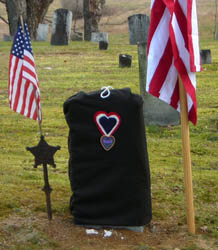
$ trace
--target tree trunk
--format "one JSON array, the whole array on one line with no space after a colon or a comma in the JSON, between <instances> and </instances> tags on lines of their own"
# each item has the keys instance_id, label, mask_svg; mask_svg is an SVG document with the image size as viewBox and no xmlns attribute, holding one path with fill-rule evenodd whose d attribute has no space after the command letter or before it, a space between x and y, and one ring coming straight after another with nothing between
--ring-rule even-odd
<instances>
[{"instance_id":1,"label":"tree trunk","mask_svg":"<svg viewBox=\"0 0 218 250\"><path fill-rule=\"evenodd\" d=\"M37 34L37 30L39 23L43 23L44 18L47 12L50 5L53 1L54 0L26 0L27 8L27 23L28 25L31 38L36 39Z\"/></svg>"},{"instance_id":2,"label":"tree trunk","mask_svg":"<svg viewBox=\"0 0 218 250\"><path fill-rule=\"evenodd\" d=\"M26 17L26 0L18 0L20 1L14 0L6 0L6 7L8 16L9 26L10 35L13 36L14 36L17 30L19 19L20 12L22 14L25 19ZM19 5L18 3L19 1Z\"/></svg>"},{"instance_id":3,"label":"tree trunk","mask_svg":"<svg viewBox=\"0 0 218 250\"><path fill-rule=\"evenodd\" d=\"M90 8L90 0L83 0L83 7L84 23L84 40L86 41L90 41L91 39L91 18L89 10Z\"/></svg>"},{"instance_id":4,"label":"tree trunk","mask_svg":"<svg viewBox=\"0 0 218 250\"><path fill-rule=\"evenodd\" d=\"M91 40L91 33L94 32L99 32L99 24L102 14L102 9L105 3L105 0L83 0L83 5L84 23L84 40L89 41Z\"/></svg>"},{"instance_id":5,"label":"tree trunk","mask_svg":"<svg viewBox=\"0 0 218 250\"><path fill-rule=\"evenodd\" d=\"M47 12L50 5L53 1L54 0L6 0L6 4L8 16L10 33L11 36L14 36L17 30L18 23L20 12L21 12L23 17L27 22L31 38L36 40L38 24L43 22L43 20Z\"/></svg>"}]
</instances>

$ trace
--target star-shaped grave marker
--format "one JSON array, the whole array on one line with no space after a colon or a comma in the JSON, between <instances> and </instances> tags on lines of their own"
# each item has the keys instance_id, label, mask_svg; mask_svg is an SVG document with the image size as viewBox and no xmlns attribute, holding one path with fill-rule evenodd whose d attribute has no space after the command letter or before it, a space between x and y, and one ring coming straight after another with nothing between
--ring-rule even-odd
<instances>
[{"instance_id":1,"label":"star-shaped grave marker","mask_svg":"<svg viewBox=\"0 0 218 250\"><path fill-rule=\"evenodd\" d=\"M56 168L56 165L54 161L54 155L58 149L59 151L61 147L59 146L52 146L47 143L44 138L44 136L41 136L40 140L37 146L31 147L27 147L26 149L31 152L34 156L35 157L35 161L34 168L36 168L40 165L42 164L43 166L44 179L45 185L43 189L46 195L46 202L47 206L48 218L50 221L52 218L52 211L51 207L50 194L52 190L52 189L49 184L48 175L47 164L51 165L52 167Z\"/></svg>"}]
</instances>

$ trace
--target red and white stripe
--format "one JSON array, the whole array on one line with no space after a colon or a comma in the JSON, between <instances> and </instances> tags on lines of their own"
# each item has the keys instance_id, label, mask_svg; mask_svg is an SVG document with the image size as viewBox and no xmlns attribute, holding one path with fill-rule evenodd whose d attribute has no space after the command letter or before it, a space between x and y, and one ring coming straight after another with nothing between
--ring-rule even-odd
<instances>
[{"instance_id":1,"label":"red and white stripe","mask_svg":"<svg viewBox=\"0 0 218 250\"><path fill-rule=\"evenodd\" d=\"M195 0L152 0L151 5L151 16L148 40L148 47L147 49L148 59L147 78L146 91L166 102L179 111L180 111L178 76L180 76L185 88L187 95L189 119L195 125L197 121L196 83L195 72L201 70L199 47L197 19L196 5Z\"/></svg>"},{"instance_id":2,"label":"red and white stripe","mask_svg":"<svg viewBox=\"0 0 218 250\"><path fill-rule=\"evenodd\" d=\"M37 75L35 70L35 66L34 59L32 54L26 50L24 50L24 60L10 54L9 71L9 104L11 109L18 113L35 120L41 120L40 93Z\"/></svg>"}]
</instances>

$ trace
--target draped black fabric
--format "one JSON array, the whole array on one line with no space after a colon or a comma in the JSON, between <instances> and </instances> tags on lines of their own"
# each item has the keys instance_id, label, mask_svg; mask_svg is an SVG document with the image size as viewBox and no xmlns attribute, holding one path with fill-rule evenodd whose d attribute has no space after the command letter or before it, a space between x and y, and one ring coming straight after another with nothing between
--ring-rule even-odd
<instances>
[{"instance_id":1,"label":"draped black fabric","mask_svg":"<svg viewBox=\"0 0 218 250\"><path fill-rule=\"evenodd\" d=\"M70 206L75 224L82 225L126 226L141 226L150 222L151 217L150 175L143 114L143 103L142 98L138 95L131 93L131 89L112 89L110 96L104 99L100 97L101 91L90 92L88 93L80 92L66 100L64 104L64 112L66 120L70 130L69 133L68 143L70 156L69 163L69 178L73 194L70 201Z\"/></svg>"}]
</instances>

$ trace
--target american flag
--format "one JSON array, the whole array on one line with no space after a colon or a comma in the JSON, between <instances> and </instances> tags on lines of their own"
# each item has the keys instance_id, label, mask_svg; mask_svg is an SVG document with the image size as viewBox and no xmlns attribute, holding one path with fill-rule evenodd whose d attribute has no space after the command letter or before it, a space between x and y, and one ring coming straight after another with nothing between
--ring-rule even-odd
<instances>
[{"instance_id":1,"label":"american flag","mask_svg":"<svg viewBox=\"0 0 218 250\"><path fill-rule=\"evenodd\" d=\"M196 79L195 72L200 71L201 69L198 34L196 3L195 0L151 0L151 15L147 49L148 61L146 91L166 102L179 111L180 111L178 76L180 76L186 90L187 96L189 119L195 125L197 121L196 83Z\"/></svg>"},{"instance_id":2,"label":"american flag","mask_svg":"<svg viewBox=\"0 0 218 250\"><path fill-rule=\"evenodd\" d=\"M30 38L28 30L26 23L24 25L25 32L25 36L21 25L19 25L17 32L15 36L10 55L9 66L9 84L8 88L9 102L10 108L16 112L21 114L32 119L41 121L40 93L37 75L35 65L32 49Z\"/></svg>"}]
</instances>

